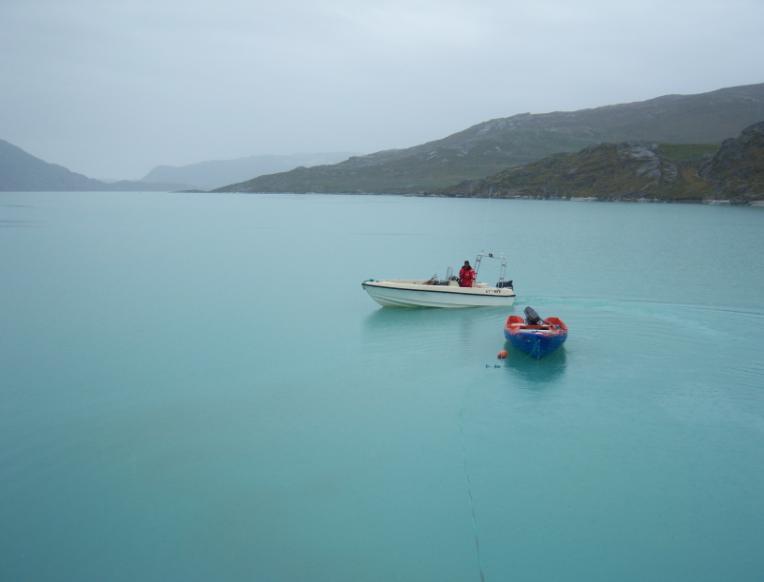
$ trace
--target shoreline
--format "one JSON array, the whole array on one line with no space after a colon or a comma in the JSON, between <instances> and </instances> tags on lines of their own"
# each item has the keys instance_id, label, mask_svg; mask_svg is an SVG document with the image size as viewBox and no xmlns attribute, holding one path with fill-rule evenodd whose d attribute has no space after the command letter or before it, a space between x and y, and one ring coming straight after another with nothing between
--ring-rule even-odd
<instances>
[{"instance_id":1,"label":"shoreline","mask_svg":"<svg viewBox=\"0 0 764 582\"><path fill-rule=\"evenodd\" d=\"M600 202L638 204L644 203L651 204L692 204L712 206L743 206L764 208L764 198L753 200L737 200L733 198L699 199L682 199L634 198L586 196L505 195L459 194L447 194L432 192L399 193L393 192L263 192L229 191L224 192L200 190L168 191L147 190L143 191L115 191L111 190L97 191L62 190L58 191L42 190L25 190L13 191L0 191L0 195L7 194L24 194L47 193L63 194L72 193L113 194L198 194L224 195L228 194L263 195L304 195L373 196L391 196L429 198L488 199L503 200L538 200L561 201L580 203Z\"/></svg>"}]
</instances>

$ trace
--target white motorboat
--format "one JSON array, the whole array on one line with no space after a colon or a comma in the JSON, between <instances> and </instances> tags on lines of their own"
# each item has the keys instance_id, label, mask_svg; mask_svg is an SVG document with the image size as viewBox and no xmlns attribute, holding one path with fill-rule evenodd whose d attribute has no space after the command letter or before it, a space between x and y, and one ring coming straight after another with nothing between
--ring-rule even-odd
<instances>
[{"instance_id":1,"label":"white motorboat","mask_svg":"<svg viewBox=\"0 0 764 582\"><path fill-rule=\"evenodd\" d=\"M362 286L373 299L382 306L459 308L488 306L499 307L512 306L516 296L511 280L505 280L507 262L504 256L491 253L479 253L475 263L475 269L478 274L481 263L484 258L498 259L501 263L500 278L495 286L479 282L470 287L461 287L451 269L443 281L434 276L428 280L380 280L370 279L363 282Z\"/></svg>"}]
</instances>

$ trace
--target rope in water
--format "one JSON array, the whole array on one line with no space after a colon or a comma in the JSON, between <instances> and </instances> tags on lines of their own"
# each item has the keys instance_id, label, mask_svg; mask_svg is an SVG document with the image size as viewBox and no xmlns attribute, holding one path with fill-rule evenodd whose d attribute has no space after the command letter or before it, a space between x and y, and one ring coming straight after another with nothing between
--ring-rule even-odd
<instances>
[{"instance_id":1,"label":"rope in water","mask_svg":"<svg viewBox=\"0 0 764 582\"><path fill-rule=\"evenodd\" d=\"M481 582L485 582L485 577L482 564L478 524L474 500L472 490L472 484L468 469L467 457L466 440L464 430L464 405L459 412L460 429L463 458L463 469L465 480L472 521L477 564Z\"/></svg>"}]
</instances>

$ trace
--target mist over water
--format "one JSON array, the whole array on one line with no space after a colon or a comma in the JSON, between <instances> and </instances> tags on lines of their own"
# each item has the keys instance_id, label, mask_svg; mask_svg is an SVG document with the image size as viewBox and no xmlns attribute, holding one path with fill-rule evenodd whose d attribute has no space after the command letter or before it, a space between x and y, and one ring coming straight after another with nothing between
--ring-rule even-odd
<instances>
[{"instance_id":1,"label":"mist over water","mask_svg":"<svg viewBox=\"0 0 764 582\"><path fill-rule=\"evenodd\" d=\"M755 581L764 569L760 545L764 515L764 294L764 210L755 208L357 196L0 193L0 542L0 580L264 580L359 581L420 580ZM505 251L519 300L512 310L381 310L359 287L363 279L441 276L482 250ZM562 350L538 362L515 352L499 363L503 321L530 303L542 316L559 315L571 330ZM479 279L494 283L499 270L484 262Z\"/></svg>"}]
</instances>

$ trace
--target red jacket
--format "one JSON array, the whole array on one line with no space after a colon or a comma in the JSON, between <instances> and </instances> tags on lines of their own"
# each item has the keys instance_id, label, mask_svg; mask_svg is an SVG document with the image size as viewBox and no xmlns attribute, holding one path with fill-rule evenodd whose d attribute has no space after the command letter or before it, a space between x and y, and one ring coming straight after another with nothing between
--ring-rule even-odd
<instances>
[{"instance_id":1,"label":"red jacket","mask_svg":"<svg viewBox=\"0 0 764 582\"><path fill-rule=\"evenodd\" d=\"M472 287L476 277L476 272L470 267L462 267L459 273L459 285L463 287Z\"/></svg>"}]
</instances>

